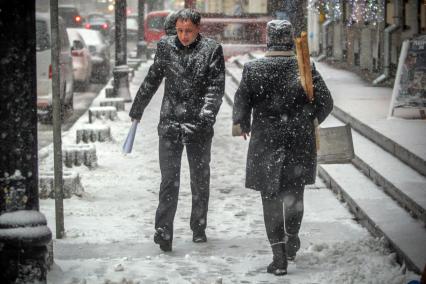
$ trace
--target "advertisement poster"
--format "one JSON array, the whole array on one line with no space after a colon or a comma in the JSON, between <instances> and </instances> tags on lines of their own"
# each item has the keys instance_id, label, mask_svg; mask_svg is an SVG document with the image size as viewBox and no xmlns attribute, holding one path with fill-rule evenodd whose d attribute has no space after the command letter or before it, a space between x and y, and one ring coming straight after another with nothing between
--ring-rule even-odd
<instances>
[{"instance_id":1,"label":"advertisement poster","mask_svg":"<svg viewBox=\"0 0 426 284\"><path fill-rule=\"evenodd\" d=\"M395 79L389 115L392 116L396 108L405 108L426 109L426 36L421 36L410 40L404 41L401 51L398 66L397 74Z\"/></svg>"}]
</instances>

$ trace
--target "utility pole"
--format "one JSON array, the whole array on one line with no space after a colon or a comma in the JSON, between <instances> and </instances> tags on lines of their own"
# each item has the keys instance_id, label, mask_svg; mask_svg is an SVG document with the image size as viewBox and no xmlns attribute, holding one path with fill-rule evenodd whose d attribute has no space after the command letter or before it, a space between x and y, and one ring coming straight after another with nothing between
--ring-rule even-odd
<instances>
[{"instance_id":1,"label":"utility pole","mask_svg":"<svg viewBox=\"0 0 426 284\"><path fill-rule=\"evenodd\" d=\"M144 40L144 28L145 8L145 0L138 0L138 32L137 53L137 57L142 59L142 61L146 61L147 59L147 45L145 41Z\"/></svg>"},{"instance_id":2,"label":"utility pole","mask_svg":"<svg viewBox=\"0 0 426 284\"><path fill-rule=\"evenodd\" d=\"M113 70L114 81L113 86L113 93L115 97L119 97L123 98L127 102L131 102L132 100L129 89L129 80L128 76L130 71L127 65L127 44L126 17L127 19L126 10L126 0L115 0L115 5L115 66Z\"/></svg>"},{"instance_id":3,"label":"utility pole","mask_svg":"<svg viewBox=\"0 0 426 284\"><path fill-rule=\"evenodd\" d=\"M38 181L37 119L36 94L36 39L35 0L21 0L12 5L7 1L0 1L0 52L4 61L0 65L0 215L0 283L45 283L47 271L47 245L51 240L52 234L47 225L45 216L39 212Z\"/></svg>"},{"instance_id":4,"label":"utility pole","mask_svg":"<svg viewBox=\"0 0 426 284\"><path fill-rule=\"evenodd\" d=\"M59 56L61 48L59 38L58 4L58 0L50 0L51 42L52 87L52 103L53 109L52 113L53 135L54 163L54 180L55 202L56 237L58 239L62 239L65 233L64 222L63 191L63 176L62 153L61 126L61 114L60 83L60 63Z\"/></svg>"}]
</instances>

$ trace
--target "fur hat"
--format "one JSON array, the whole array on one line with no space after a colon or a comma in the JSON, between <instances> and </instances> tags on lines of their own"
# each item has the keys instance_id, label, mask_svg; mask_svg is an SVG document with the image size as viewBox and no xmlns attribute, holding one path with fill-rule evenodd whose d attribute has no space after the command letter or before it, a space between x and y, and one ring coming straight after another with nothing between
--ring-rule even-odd
<instances>
[{"instance_id":1,"label":"fur hat","mask_svg":"<svg viewBox=\"0 0 426 284\"><path fill-rule=\"evenodd\" d=\"M294 49L294 30L292 25L289 21L285 20L272 20L267 23L267 46L268 50L277 51L289 51Z\"/></svg>"}]
</instances>

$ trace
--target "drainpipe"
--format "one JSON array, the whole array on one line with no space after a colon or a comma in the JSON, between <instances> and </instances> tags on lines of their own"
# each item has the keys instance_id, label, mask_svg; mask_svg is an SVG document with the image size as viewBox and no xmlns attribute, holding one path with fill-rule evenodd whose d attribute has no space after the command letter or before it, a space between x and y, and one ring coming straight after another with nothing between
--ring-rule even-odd
<instances>
[{"instance_id":1,"label":"drainpipe","mask_svg":"<svg viewBox=\"0 0 426 284\"><path fill-rule=\"evenodd\" d=\"M322 24L323 34L323 52L317 59L317 61L321 61L327 57L327 53L328 35L328 27L333 21L329 19Z\"/></svg>"},{"instance_id":2,"label":"drainpipe","mask_svg":"<svg viewBox=\"0 0 426 284\"><path fill-rule=\"evenodd\" d=\"M394 0L394 23L388 27L384 31L384 67L383 74L381 75L373 81L373 84L376 85L384 81L389 78L390 74L391 55L392 39L392 34L400 28L401 26L400 0Z\"/></svg>"}]
</instances>

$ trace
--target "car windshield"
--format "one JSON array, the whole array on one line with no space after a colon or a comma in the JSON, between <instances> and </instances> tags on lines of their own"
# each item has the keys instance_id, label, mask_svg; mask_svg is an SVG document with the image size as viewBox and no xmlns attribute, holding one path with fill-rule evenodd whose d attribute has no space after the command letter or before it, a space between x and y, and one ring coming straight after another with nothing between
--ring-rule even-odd
<instances>
[{"instance_id":1,"label":"car windshield","mask_svg":"<svg viewBox=\"0 0 426 284\"><path fill-rule=\"evenodd\" d=\"M151 29L160 29L160 30L164 28L164 23L167 16L163 16L161 17L154 17L149 19L148 23L148 27Z\"/></svg>"},{"instance_id":2,"label":"car windshield","mask_svg":"<svg viewBox=\"0 0 426 284\"><path fill-rule=\"evenodd\" d=\"M98 31L85 29L78 29L78 31L83 38L87 45L99 45L104 43L104 40L102 36Z\"/></svg>"},{"instance_id":3,"label":"car windshield","mask_svg":"<svg viewBox=\"0 0 426 284\"><path fill-rule=\"evenodd\" d=\"M46 21L38 20L36 22L36 50L38 51L42 51L50 48L50 38Z\"/></svg>"}]
</instances>

